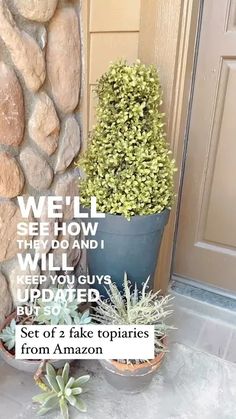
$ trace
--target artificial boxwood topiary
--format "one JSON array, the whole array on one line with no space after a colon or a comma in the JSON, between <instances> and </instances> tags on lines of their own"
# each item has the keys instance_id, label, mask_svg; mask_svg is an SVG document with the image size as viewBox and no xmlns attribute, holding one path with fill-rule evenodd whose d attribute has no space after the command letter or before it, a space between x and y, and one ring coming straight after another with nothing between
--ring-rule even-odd
<instances>
[{"instance_id":1,"label":"artificial boxwood topiary","mask_svg":"<svg viewBox=\"0 0 236 419\"><path fill-rule=\"evenodd\" d=\"M171 206L173 199L173 174L175 170L175 166L165 138L164 123L164 114L159 110L162 103L162 94L157 69L153 66L146 66L138 62L131 66L121 61L111 65L106 73L100 78L96 90L98 97L97 122L91 134L87 150L84 155L76 164L85 171L85 178L80 179L80 189L81 203L86 207L90 206L91 195L97 197L97 209L106 213L122 215L129 219L132 215L145 215L158 213Z\"/></svg>"}]
</instances>

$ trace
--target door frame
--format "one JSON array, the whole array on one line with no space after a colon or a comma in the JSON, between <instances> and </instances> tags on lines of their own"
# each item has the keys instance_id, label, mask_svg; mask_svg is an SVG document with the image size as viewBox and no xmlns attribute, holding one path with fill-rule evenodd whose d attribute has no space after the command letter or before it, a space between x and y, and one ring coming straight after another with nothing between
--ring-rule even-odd
<instances>
[{"instance_id":1,"label":"door frame","mask_svg":"<svg viewBox=\"0 0 236 419\"><path fill-rule=\"evenodd\" d=\"M187 141L188 122L190 111L194 73L196 66L196 60L202 10L204 0L141 0L141 13L139 47L139 58L146 64L152 63L158 67L163 90L163 109L166 114L167 137L171 147L178 169L175 178L175 189L177 197L171 212L170 218L163 237L158 264L155 275L155 289L161 289L163 293L167 290L172 271L172 263L176 226L181 195L181 185L183 176L185 152Z\"/></svg>"}]
</instances>

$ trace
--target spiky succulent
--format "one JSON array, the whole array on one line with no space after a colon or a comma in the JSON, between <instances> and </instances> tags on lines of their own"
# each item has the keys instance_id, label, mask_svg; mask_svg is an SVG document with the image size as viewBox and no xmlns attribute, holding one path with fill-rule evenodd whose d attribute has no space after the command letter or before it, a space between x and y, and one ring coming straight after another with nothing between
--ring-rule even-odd
<instances>
[{"instance_id":1,"label":"spiky succulent","mask_svg":"<svg viewBox=\"0 0 236 419\"><path fill-rule=\"evenodd\" d=\"M60 295L58 295L58 288L52 289L54 295L54 299L50 302L39 299L37 300L37 304L39 307L38 313L35 318L38 323L43 324L58 325L58 324L62 325L67 324L67 325L76 324L88 324L91 322L91 318L89 315L89 310L87 310L82 314L78 312L78 304L75 294L69 300L66 289L60 289Z\"/></svg>"},{"instance_id":2,"label":"spiky succulent","mask_svg":"<svg viewBox=\"0 0 236 419\"><path fill-rule=\"evenodd\" d=\"M63 419L69 419L69 406L72 406L81 412L86 412L87 408L85 402L79 397L84 391L84 385L89 381L90 377L89 375L85 375L78 378L74 378L69 375L70 369L69 363L66 363L63 370L56 371L50 363L46 363L46 373L45 378L46 384L42 386L42 382L38 383L40 387L44 389L42 393L33 397L33 401L40 404L40 408L38 412L39 415L44 415L50 411L55 409L60 408Z\"/></svg>"},{"instance_id":3,"label":"spiky succulent","mask_svg":"<svg viewBox=\"0 0 236 419\"><path fill-rule=\"evenodd\" d=\"M126 325L154 325L155 345L155 355L166 350L166 349L163 339L166 335L168 330L174 328L166 323L166 319L171 315L170 302L173 298L169 295L165 296L160 296L160 291L154 292L148 290L148 285L149 277L146 282L145 282L141 291L138 291L136 283L133 290L132 290L126 274L124 276L123 293L120 292L115 283L111 283L107 289L108 299L104 300L100 299L97 303L97 307L93 308L95 313L92 317L101 324Z\"/></svg>"},{"instance_id":4,"label":"spiky succulent","mask_svg":"<svg viewBox=\"0 0 236 419\"><path fill-rule=\"evenodd\" d=\"M15 333L16 323L15 319L13 319L10 324L4 328L0 334L0 338L4 344L4 345L9 351L13 349L15 346Z\"/></svg>"},{"instance_id":5,"label":"spiky succulent","mask_svg":"<svg viewBox=\"0 0 236 419\"><path fill-rule=\"evenodd\" d=\"M82 313L78 313L78 314L77 318L74 318L74 324L77 324L84 325L88 324L92 322L92 319L90 315L90 311L88 310L87 310Z\"/></svg>"}]
</instances>

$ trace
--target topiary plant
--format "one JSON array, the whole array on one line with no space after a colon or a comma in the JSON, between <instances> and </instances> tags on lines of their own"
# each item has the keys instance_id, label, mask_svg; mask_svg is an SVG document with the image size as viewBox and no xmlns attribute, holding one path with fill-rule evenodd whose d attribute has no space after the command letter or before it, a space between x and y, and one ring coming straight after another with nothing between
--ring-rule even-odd
<instances>
[{"instance_id":1,"label":"topiary plant","mask_svg":"<svg viewBox=\"0 0 236 419\"><path fill-rule=\"evenodd\" d=\"M97 124L92 132L87 150L82 158L77 162L77 166L82 168L86 177L80 180L80 189L81 203L89 208L91 196L96 196L98 210L108 213L122 215L128 218L133 215L142 215L158 213L171 206L173 199L173 174L175 170L174 160L170 157L171 153L166 142L164 127L164 114L159 110L162 103L162 95L158 72L154 66L146 66L138 62L131 66L121 61L111 65L108 71L100 78L96 90L98 98L97 117Z\"/></svg>"}]
</instances>

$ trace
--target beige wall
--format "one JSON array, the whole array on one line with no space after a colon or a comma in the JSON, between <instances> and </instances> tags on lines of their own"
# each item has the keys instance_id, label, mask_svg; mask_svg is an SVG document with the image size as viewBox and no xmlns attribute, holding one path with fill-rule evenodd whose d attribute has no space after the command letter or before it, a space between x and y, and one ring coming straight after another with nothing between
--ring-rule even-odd
<instances>
[{"instance_id":1,"label":"beige wall","mask_svg":"<svg viewBox=\"0 0 236 419\"><path fill-rule=\"evenodd\" d=\"M84 64L83 97L82 103L83 111L83 143L85 147L89 124L92 126L94 119L94 99L91 91L96 80L107 67L110 60L116 60L120 56L132 62L136 58L140 58L143 63L157 65L160 72L160 77L163 88L164 110L167 116L167 137L173 151L177 166L181 169L185 128L187 115L189 94L194 55L194 50L200 0L82 0L83 43L84 49L83 56L87 58ZM174 237L176 214L176 205L172 210L170 219L164 235L155 280L155 287L163 291L167 289L171 271L172 249ZM179 186L181 170L175 176L177 193ZM123 43L118 43L117 39L123 39Z\"/></svg>"},{"instance_id":2,"label":"beige wall","mask_svg":"<svg viewBox=\"0 0 236 419\"><path fill-rule=\"evenodd\" d=\"M110 62L122 58L126 59L130 63L134 62L138 57L140 21L140 6L141 0L86 0L82 3L83 13L83 26L84 46L87 53L83 55L86 59L84 76L85 80L84 99L84 126L84 135L86 136L89 129L91 129L95 120L95 108L96 104L94 91L94 87L98 79L107 69Z\"/></svg>"}]
</instances>

